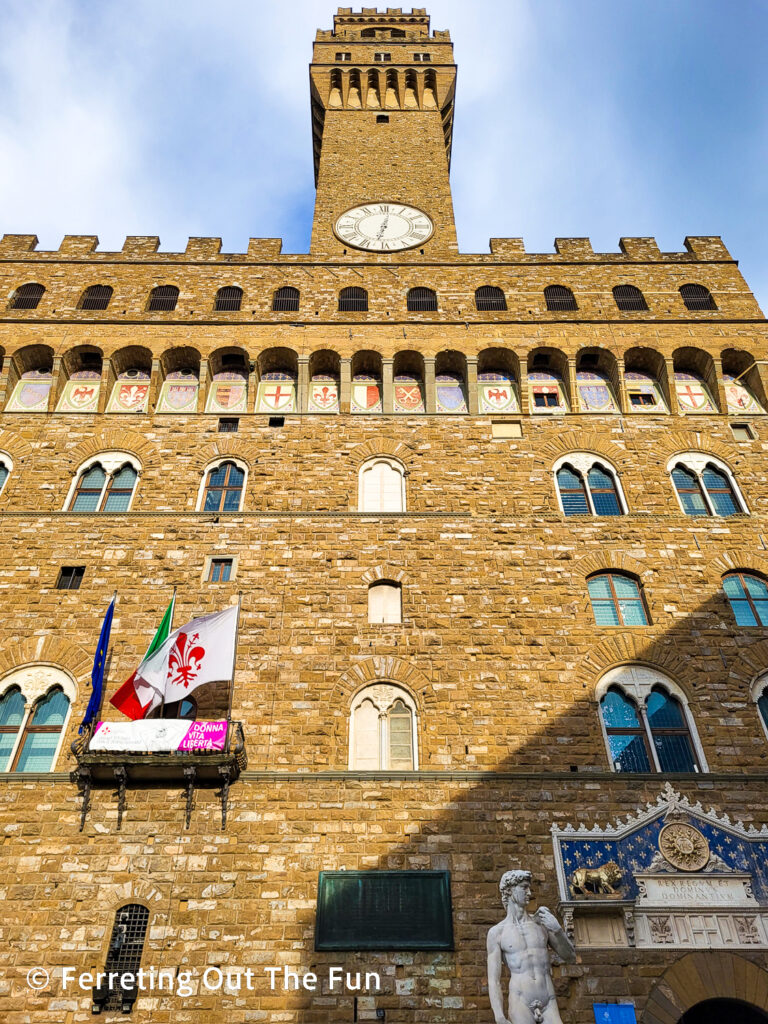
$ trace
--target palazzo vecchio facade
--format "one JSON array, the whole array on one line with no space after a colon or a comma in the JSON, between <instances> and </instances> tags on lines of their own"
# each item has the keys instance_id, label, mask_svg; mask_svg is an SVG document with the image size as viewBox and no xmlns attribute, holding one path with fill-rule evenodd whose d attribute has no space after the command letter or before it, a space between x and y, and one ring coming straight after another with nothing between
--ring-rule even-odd
<instances>
[{"instance_id":1,"label":"palazzo vecchio facade","mask_svg":"<svg viewBox=\"0 0 768 1024\"><path fill-rule=\"evenodd\" d=\"M282 254L280 239L252 238L246 253L222 253L219 238L191 238L184 253L160 252L158 237L128 237L120 253L100 251L96 237L67 235L57 251L39 251L34 235L5 235L0 244L0 462L2 530L0 681L1 1019L9 1024L77 1024L93 1017L159 1022L490 1022L484 936L502 916L498 879L510 867L531 870L535 903L551 908L574 940L578 962L552 964L558 1006L566 1024L621 1020L657 1024L768 1020L768 326L735 261L719 237L687 237L680 252L661 252L653 238L622 238L617 252L596 254L587 238L556 238L554 253L528 253L519 238L492 238L488 254L459 253L449 179L456 74L449 32L432 30L425 10L341 9L315 40L309 79L317 194L310 254ZM175 625L242 601L234 681L205 685L163 714L228 724L224 751L97 750L93 725L79 736L101 622L113 592L118 591L100 722L122 717L107 701L141 660L176 587ZM172 980L110 993L94 975L141 967ZM216 987L216 978L249 970L252 983Z\"/></svg>"}]
</instances>

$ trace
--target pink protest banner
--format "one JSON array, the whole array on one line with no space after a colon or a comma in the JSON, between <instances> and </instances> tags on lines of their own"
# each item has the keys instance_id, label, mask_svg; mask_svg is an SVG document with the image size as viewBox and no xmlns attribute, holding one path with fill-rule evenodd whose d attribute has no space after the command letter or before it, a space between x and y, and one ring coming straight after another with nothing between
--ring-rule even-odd
<instances>
[{"instance_id":1,"label":"pink protest banner","mask_svg":"<svg viewBox=\"0 0 768 1024\"><path fill-rule=\"evenodd\" d=\"M228 724L226 720L203 721L190 721L182 719L143 719L129 722L99 722L89 745L89 750L117 751L135 753L221 751L225 750Z\"/></svg>"}]
</instances>

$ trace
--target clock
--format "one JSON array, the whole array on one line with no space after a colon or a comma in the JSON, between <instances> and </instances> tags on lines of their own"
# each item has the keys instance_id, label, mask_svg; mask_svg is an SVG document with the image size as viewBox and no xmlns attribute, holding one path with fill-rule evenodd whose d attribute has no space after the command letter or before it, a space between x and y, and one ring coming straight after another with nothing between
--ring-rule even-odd
<instances>
[{"instance_id":1,"label":"clock","mask_svg":"<svg viewBox=\"0 0 768 1024\"><path fill-rule=\"evenodd\" d=\"M339 217L334 226L335 235L345 244L360 249L379 252L391 252L408 249L424 244L433 234L434 226L429 216L419 209L399 203L376 202L358 206L348 210Z\"/></svg>"}]
</instances>

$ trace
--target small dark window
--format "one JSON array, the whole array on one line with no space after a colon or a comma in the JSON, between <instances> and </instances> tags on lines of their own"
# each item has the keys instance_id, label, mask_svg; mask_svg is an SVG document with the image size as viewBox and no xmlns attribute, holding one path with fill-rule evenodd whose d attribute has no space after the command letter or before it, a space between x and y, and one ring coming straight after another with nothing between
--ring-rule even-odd
<instances>
[{"instance_id":1,"label":"small dark window","mask_svg":"<svg viewBox=\"0 0 768 1024\"><path fill-rule=\"evenodd\" d=\"M215 304L215 311L240 311L242 302L243 291L240 287L234 286L226 286L219 289L216 295Z\"/></svg>"},{"instance_id":2,"label":"small dark window","mask_svg":"<svg viewBox=\"0 0 768 1024\"><path fill-rule=\"evenodd\" d=\"M281 416L273 416L268 418L268 426L274 428L282 428L285 422L285 418Z\"/></svg>"},{"instance_id":3,"label":"small dark window","mask_svg":"<svg viewBox=\"0 0 768 1024\"><path fill-rule=\"evenodd\" d=\"M239 418L220 418L218 422L218 432L238 432L239 424Z\"/></svg>"},{"instance_id":4,"label":"small dark window","mask_svg":"<svg viewBox=\"0 0 768 1024\"><path fill-rule=\"evenodd\" d=\"M375 62L391 62L391 53L383 52L378 52L374 54L374 58Z\"/></svg>"},{"instance_id":5,"label":"small dark window","mask_svg":"<svg viewBox=\"0 0 768 1024\"><path fill-rule=\"evenodd\" d=\"M108 306L113 294L113 287L104 285L94 285L86 289L81 299L79 308L83 310L105 310Z\"/></svg>"},{"instance_id":6,"label":"small dark window","mask_svg":"<svg viewBox=\"0 0 768 1024\"><path fill-rule=\"evenodd\" d=\"M538 392L534 394L534 406L538 408L559 407L560 403L558 394L551 392L546 392L544 393Z\"/></svg>"},{"instance_id":7,"label":"small dark window","mask_svg":"<svg viewBox=\"0 0 768 1024\"><path fill-rule=\"evenodd\" d=\"M337 52L335 55L335 60L338 62L342 62L351 61L351 52Z\"/></svg>"},{"instance_id":8,"label":"small dark window","mask_svg":"<svg viewBox=\"0 0 768 1024\"><path fill-rule=\"evenodd\" d=\"M747 424L737 423L731 423L730 427L735 440L740 441L749 441L754 439L754 434L751 427Z\"/></svg>"},{"instance_id":9,"label":"small dark window","mask_svg":"<svg viewBox=\"0 0 768 1024\"><path fill-rule=\"evenodd\" d=\"M630 389L629 394L630 404L637 407L646 406L655 406L657 403L655 396L647 392L631 391Z\"/></svg>"},{"instance_id":10,"label":"small dark window","mask_svg":"<svg viewBox=\"0 0 768 1024\"><path fill-rule=\"evenodd\" d=\"M85 566L62 566L56 584L56 589L61 590L79 590L85 571Z\"/></svg>"},{"instance_id":11,"label":"small dark window","mask_svg":"<svg viewBox=\"0 0 768 1024\"><path fill-rule=\"evenodd\" d=\"M376 28L365 28L361 30L361 38L376 38Z\"/></svg>"},{"instance_id":12,"label":"small dark window","mask_svg":"<svg viewBox=\"0 0 768 1024\"><path fill-rule=\"evenodd\" d=\"M504 293L501 288L494 286L482 286L475 291L475 302L477 310L482 311L507 311L507 306Z\"/></svg>"},{"instance_id":13,"label":"small dark window","mask_svg":"<svg viewBox=\"0 0 768 1024\"><path fill-rule=\"evenodd\" d=\"M385 114L379 114L376 118L376 124L388 124L390 120L389 115Z\"/></svg>"},{"instance_id":14,"label":"small dark window","mask_svg":"<svg viewBox=\"0 0 768 1024\"><path fill-rule=\"evenodd\" d=\"M173 311L176 307L179 295L179 289L175 286L166 285L155 287L151 292L148 305L148 311Z\"/></svg>"},{"instance_id":15,"label":"small dark window","mask_svg":"<svg viewBox=\"0 0 768 1024\"><path fill-rule=\"evenodd\" d=\"M436 294L432 289L421 287L409 289L407 296L407 307L408 311L416 311L420 312L433 311L437 311L438 307Z\"/></svg>"},{"instance_id":16,"label":"small dark window","mask_svg":"<svg viewBox=\"0 0 768 1024\"><path fill-rule=\"evenodd\" d=\"M717 307L709 290L704 286L697 284L685 284L679 290L682 298L687 309L691 311L716 311Z\"/></svg>"},{"instance_id":17,"label":"small dark window","mask_svg":"<svg viewBox=\"0 0 768 1024\"><path fill-rule=\"evenodd\" d=\"M10 309L27 310L36 309L45 291L44 286L34 283L29 283L18 288L10 302Z\"/></svg>"},{"instance_id":18,"label":"small dark window","mask_svg":"<svg viewBox=\"0 0 768 1024\"><path fill-rule=\"evenodd\" d=\"M276 290L274 294L272 307L273 311L299 311L300 292L297 288L289 286L285 286Z\"/></svg>"},{"instance_id":19,"label":"small dark window","mask_svg":"<svg viewBox=\"0 0 768 1024\"><path fill-rule=\"evenodd\" d=\"M365 289L358 287L348 287L341 290L339 294L339 300L338 307L339 311L361 312L368 311L368 294Z\"/></svg>"},{"instance_id":20,"label":"small dark window","mask_svg":"<svg viewBox=\"0 0 768 1024\"><path fill-rule=\"evenodd\" d=\"M648 307L642 291L637 287L630 285L620 285L613 288L613 295L617 306L620 311L647 311Z\"/></svg>"},{"instance_id":21,"label":"small dark window","mask_svg":"<svg viewBox=\"0 0 768 1024\"><path fill-rule=\"evenodd\" d=\"M208 582L226 582L230 581L233 564L232 558L213 558L211 560L208 578Z\"/></svg>"},{"instance_id":22,"label":"small dark window","mask_svg":"<svg viewBox=\"0 0 768 1024\"><path fill-rule=\"evenodd\" d=\"M161 717L165 719L181 719L195 721L197 714L197 701L192 697L186 697L178 701L175 701L164 704L162 708Z\"/></svg>"},{"instance_id":23,"label":"small dark window","mask_svg":"<svg viewBox=\"0 0 768 1024\"><path fill-rule=\"evenodd\" d=\"M431 55L428 53L414 53L413 57L415 62L431 62Z\"/></svg>"},{"instance_id":24,"label":"small dark window","mask_svg":"<svg viewBox=\"0 0 768 1024\"><path fill-rule=\"evenodd\" d=\"M576 311L578 307L573 293L570 288L560 285L551 285L544 288L544 294L547 310L552 311Z\"/></svg>"},{"instance_id":25,"label":"small dark window","mask_svg":"<svg viewBox=\"0 0 768 1024\"><path fill-rule=\"evenodd\" d=\"M123 975L128 974L136 975L140 966L149 916L149 910L141 904L128 904L117 911L108 949L104 970L104 984L100 987L94 987L92 1000L99 1013L103 1010L129 1014L138 996L138 984L121 986ZM113 979L114 984L109 985L109 974L116 974L117 978Z\"/></svg>"}]
</instances>

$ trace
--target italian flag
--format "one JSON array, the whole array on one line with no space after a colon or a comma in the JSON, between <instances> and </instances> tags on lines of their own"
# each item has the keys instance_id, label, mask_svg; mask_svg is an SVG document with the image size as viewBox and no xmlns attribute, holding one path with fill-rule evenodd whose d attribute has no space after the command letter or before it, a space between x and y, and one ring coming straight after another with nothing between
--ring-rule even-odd
<instances>
[{"instance_id":1,"label":"italian flag","mask_svg":"<svg viewBox=\"0 0 768 1024\"><path fill-rule=\"evenodd\" d=\"M112 697L110 703L129 718L135 720L143 718L153 705L153 692L146 687L141 685L142 681L142 670L145 664L159 648L163 646L170 635L174 613L175 593L165 612L161 622L139 666ZM141 699L138 693L141 689Z\"/></svg>"}]
</instances>

